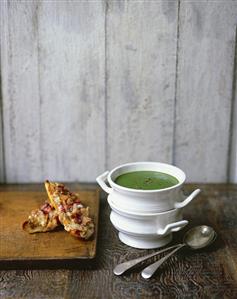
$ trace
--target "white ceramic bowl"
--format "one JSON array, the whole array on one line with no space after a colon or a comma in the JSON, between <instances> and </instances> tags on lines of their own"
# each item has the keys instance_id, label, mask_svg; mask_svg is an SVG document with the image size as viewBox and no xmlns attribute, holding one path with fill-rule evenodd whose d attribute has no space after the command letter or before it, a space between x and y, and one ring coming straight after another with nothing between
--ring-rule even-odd
<instances>
[{"instance_id":1,"label":"white ceramic bowl","mask_svg":"<svg viewBox=\"0 0 237 299\"><path fill-rule=\"evenodd\" d=\"M130 163L121 165L115 168L111 172L107 171L101 175L97 177L97 181L103 190L109 194L108 198L112 200L118 208L125 209L128 211L152 213L165 211L183 207L187 205L200 191L199 189L195 190L188 198L185 198L181 189L186 179L185 173L180 169L172 165L156 162L137 162L135 163ZM178 179L179 183L169 188L153 190L142 190L127 188L119 185L115 183L115 179L120 175L125 173L140 170L146 170L162 172L172 175ZM110 188L106 183L107 179L110 186Z\"/></svg>"},{"instance_id":2,"label":"white ceramic bowl","mask_svg":"<svg viewBox=\"0 0 237 299\"><path fill-rule=\"evenodd\" d=\"M172 234L169 234L165 236L159 238L154 236L150 236L136 235L120 231L118 235L121 242L129 246L140 249L153 249L165 246L166 245L170 242L172 241Z\"/></svg>"},{"instance_id":3,"label":"white ceramic bowl","mask_svg":"<svg viewBox=\"0 0 237 299\"><path fill-rule=\"evenodd\" d=\"M160 247L165 245L172 240L172 232L175 232L181 229L188 224L188 220L182 220L182 209L174 209L166 212L158 213L142 213L138 214L126 211L119 208L109 198L108 202L112 210L110 215L110 219L115 228L119 231L119 237L122 242L130 246L137 248L141 248L145 249L154 248Z\"/></svg>"}]
</instances>

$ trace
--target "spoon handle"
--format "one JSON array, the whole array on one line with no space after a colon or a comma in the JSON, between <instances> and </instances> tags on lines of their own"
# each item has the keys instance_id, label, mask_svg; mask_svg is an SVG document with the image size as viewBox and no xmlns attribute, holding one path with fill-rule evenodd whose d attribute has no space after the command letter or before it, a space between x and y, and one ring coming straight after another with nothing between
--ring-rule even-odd
<instances>
[{"instance_id":1,"label":"spoon handle","mask_svg":"<svg viewBox=\"0 0 237 299\"><path fill-rule=\"evenodd\" d=\"M177 247L178 246L183 245L181 244L177 244L172 246L171 247L165 248L161 250L154 253L152 253L148 255L138 258L128 261L122 263L117 265L114 269L113 272L115 275L119 275L123 274L123 273L131 268L136 265L143 261L159 254L165 252L169 250Z\"/></svg>"},{"instance_id":2,"label":"spoon handle","mask_svg":"<svg viewBox=\"0 0 237 299\"><path fill-rule=\"evenodd\" d=\"M179 244L173 251L167 254L167 255L160 259L156 262L148 266L143 270L141 274L143 278L147 279L151 277L162 264L171 256L180 249L185 246L187 245L185 244Z\"/></svg>"}]
</instances>

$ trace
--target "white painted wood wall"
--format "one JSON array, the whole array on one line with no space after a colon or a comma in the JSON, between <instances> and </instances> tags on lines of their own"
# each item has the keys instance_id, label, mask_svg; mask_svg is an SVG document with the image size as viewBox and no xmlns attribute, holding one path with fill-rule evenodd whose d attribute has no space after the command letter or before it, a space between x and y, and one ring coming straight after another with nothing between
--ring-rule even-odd
<instances>
[{"instance_id":1,"label":"white painted wood wall","mask_svg":"<svg viewBox=\"0 0 237 299\"><path fill-rule=\"evenodd\" d=\"M119 164L131 161L149 160L172 163L182 168L187 174L188 180L194 182L218 182L237 181L237 152L236 54L237 1L193 1L151 1L114 1L110 0L85 1L0 1L1 73L0 123L0 181L5 182L40 182L47 178L56 180L93 182L100 173Z\"/></svg>"}]
</instances>

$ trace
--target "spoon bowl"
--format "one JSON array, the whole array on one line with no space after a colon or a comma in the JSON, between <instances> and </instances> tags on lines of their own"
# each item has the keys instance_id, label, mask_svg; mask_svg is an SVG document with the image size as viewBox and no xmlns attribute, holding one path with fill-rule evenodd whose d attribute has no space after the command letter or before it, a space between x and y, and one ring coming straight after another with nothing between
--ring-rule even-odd
<instances>
[{"instance_id":1,"label":"spoon bowl","mask_svg":"<svg viewBox=\"0 0 237 299\"><path fill-rule=\"evenodd\" d=\"M191 229L186 232L183 239L183 243L191 249L193 249L194 250L203 248L209 245L216 239L216 235L217 235L213 228L205 225L200 225L202 226L197 226Z\"/></svg>"}]
</instances>

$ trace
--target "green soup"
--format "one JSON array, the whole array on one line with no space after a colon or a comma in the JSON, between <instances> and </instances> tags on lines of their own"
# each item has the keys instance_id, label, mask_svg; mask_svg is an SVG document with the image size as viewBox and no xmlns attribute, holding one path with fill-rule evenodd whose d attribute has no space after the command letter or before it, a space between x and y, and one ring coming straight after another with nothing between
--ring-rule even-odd
<instances>
[{"instance_id":1,"label":"green soup","mask_svg":"<svg viewBox=\"0 0 237 299\"><path fill-rule=\"evenodd\" d=\"M175 185L179 183L179 181L174 177L168 174L160 172L154 171L136 171L132 172L124 173L116 178L115 183L121 186L134 189L149 190L162 189L170 187Z\"/></svg>"}]
</instances>

